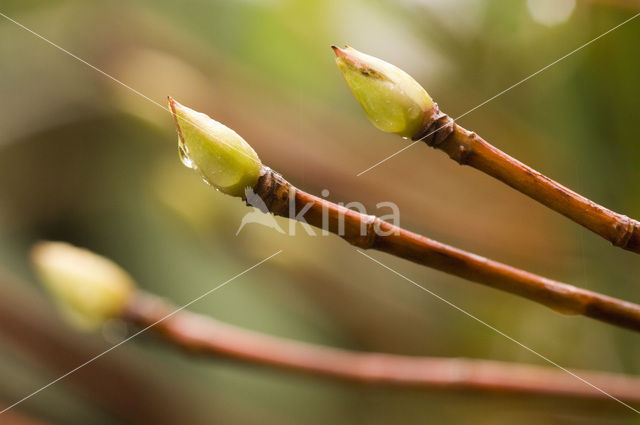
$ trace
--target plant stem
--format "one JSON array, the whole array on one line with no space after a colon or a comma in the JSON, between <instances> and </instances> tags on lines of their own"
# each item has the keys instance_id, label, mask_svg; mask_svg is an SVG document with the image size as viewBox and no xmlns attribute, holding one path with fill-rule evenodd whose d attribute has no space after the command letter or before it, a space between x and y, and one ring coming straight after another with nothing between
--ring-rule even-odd
<instances>
[{"instance_id":1,"label":"plant stem","mask_svg":"<svg viewBox=\"0 0 640 425\"><path fill-rule=\"evenodd\" d=\"M48 425L49 423L42 420L31 415L27 415L17 409L13 409L2 414L3 424L6 425ZM0 412L8 406L6 403L0 402Z\"/></svg>"},{"instance_id":2,"label":"plant stem","mask_svg":"<svg viewBox=\"0 0 640 425\"><path fill-rule=\"evenodd\" d=\"M434 104L432 114L435 118L431 123L415 140L424 140L429 146L444 151L452 159L462 165L468 165L497 179L597 234L609 241L614 245L636 253L640 253L640 222L610 210L567 188L506 154L487 142L475 133L469 131L458 125L447 115L439 111L438 107Z\"/></svg>"},{"instance_id":3,"label":"plant stem","mask_svg":"<svg viewBox=\"0 0 640 425\"><path fill-rule=\"evenodd\" d=\"M363 214L309 194L294 187L281 176L265 166L253 191L263 200L269 211L275 215L291 218L299 218L316 227L337 234L353 245L363 249L375 249L454 275L498 289L515 294L544 305L562 314L581 315L640 332L640 305L617 299L543 277L449 246L403 229L372 216Z\"/></svg>"},{"instance_id":4,"label":"plant stem","mask_svg":"<svg viewBox=\"0 0 640 425\"><path fill-rule=\"evenodd\" d=\"M554 396L589 399L608 399L607 395L562 371L546 367L512 364L494 361L424 357L358 352L326 347L265 335L223 323L211 318L184 311L172 314L177 309L157 297L140 291L122 315L123 319L142 327L148 327L172 344L190 353L205 356L219 356L246 363L267 366L308 375L313 375L356 383L426 389ZM576 375L617 398L629 402L640 402L640 378L601 372L575 371Z\"/></svg>"},{"instance_id":5,"label":"plant stem","mask_svg":"<svg viewBox=\"0 0 640 425\"><path fill-rule=\"evenodd\" d=\"M15 353L24 362L42 373L39 379L31 384L38 387L86 362L111 346L100 339L73 332L61 323L51 305L31 283L12 276L4 270L0 270L0 336L4 349ZM78 396L125 423L134 424L173 425L179 423L194 410L203 406L184 398L175 399L176 385L160 379L159 372L131 354L120 352L102 358L91 367L83 367L65 378L66 383ZM0 411L4 410L25 395L22 389L19 394L12 394L19 386L3 371L3 398L0 402ZM5 415L9 416L13 411L29 405L18 404L0 415L0 424L6 424Z\"/></svg>"}]
</instances>

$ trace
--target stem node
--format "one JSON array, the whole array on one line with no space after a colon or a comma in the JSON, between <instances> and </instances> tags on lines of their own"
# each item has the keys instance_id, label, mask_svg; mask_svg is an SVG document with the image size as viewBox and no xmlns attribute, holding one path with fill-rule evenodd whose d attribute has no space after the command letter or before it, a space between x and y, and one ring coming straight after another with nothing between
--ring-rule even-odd
<instances>
[{"instance_id":1,"label":"stem node","mask_svg":"<svg viewBox=\"0 0 640 425\"><path fill-rule=\"evenodd\" d=\"M424 140L426 144L434 148L438 148L454 131L455 123L453 119L446 114L440 111L437 104L435 102L426 113L428 117L425 121L429 123L422 132L413 138L413 140L418 141Z\"/></svg>"}]
</instances>

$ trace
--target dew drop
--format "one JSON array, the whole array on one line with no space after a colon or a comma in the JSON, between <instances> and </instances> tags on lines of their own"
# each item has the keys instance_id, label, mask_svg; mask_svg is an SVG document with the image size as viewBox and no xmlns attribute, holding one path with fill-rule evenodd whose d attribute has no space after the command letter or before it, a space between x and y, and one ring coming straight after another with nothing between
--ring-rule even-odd
<instances>
[{"instance_id":1,"label":"dew drop","mask_svg":"<svg viewBox=\"0 0 640 425\"><path fill-rule=\"evenodd\" d=\"M196 169L196 166L190 157L189 158L188 150L182 141L183 140L179 140L178 146L179 156L182 163L187 167L191 169Z\"/></svg>"}]
</instances>

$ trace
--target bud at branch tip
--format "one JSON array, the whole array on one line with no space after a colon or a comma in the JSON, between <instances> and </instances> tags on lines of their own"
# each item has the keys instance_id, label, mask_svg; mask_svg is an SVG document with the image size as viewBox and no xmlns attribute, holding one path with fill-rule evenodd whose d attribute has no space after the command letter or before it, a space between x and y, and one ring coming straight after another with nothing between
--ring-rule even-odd
<instances>
[{"instance_id":1,"label":"bud at branch tip","mask_svg":"<svg viewBox=\"0 0 640 425\"><path fill-rule=\"evenodd\" d=\"M348 86L372 123L382 131L393 133L408 138L414 138L421 134L431 124L433 111L435 106L434 102L421 85L414 80L409 74L391 64L347 46L343 49L334 45L332 49L336 55L336 62Z\"/></svg>"},{"instance_id":2,"label":"bud at branch tip","mask_svg":"<svg viewBox=\"0 0 640 425\"><path fill-rule=\"evenodd\" d=\"M42 284L54 299L64 317L77 327L86 330L96 329L109 319L117 317L124 309L134 294L136 285L131 277L115 263L106 258L84 249L60 242L39 242L33 246L31 253L32 264Z\"/></svg>"},{"instance_id":3,"label":"bud at branch tip","mask_svg":"<svg viewBox=\"0 0 640 425\"><path fill-rule=\"evenodd\" d=\"M257 183L262 167L261 161L256 153L246 141L234 131L204 114L193 110L180 104L169 96L168 101L171 112L174 118L178 135L179 154L184 165L198 171L206 182L223 192L235 196L243 196L246 187L253 187Z\"/></svg>"}]
</instances>

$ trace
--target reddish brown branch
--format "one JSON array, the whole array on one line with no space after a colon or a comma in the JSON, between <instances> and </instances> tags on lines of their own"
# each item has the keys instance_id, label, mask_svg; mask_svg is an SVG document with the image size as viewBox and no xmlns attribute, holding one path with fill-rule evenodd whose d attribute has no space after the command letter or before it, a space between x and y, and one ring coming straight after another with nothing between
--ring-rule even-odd
<instances>
[{"instance_id":1,"label":"reddish brown branch","mask_svg":"<svg viewBox=\"0 0 640 425\"><path fill-rule=\"evenodd\" d=\"M49 422L45 422L41 420L17 411L17 408L16 411L13 410L5 412L2 417L2 424L5 425L53 425ZM8 406L4 403L0 403L0 411L6 408Z\"/></svg>"},{"instance_id":2,"label":"reddish brown branch","mask_svg":"<svg viewBox=\"0 0 640 425\"><path fill-rule=\"evenodd\" d=\"M357 383L437 390L447 390L555 396L594 399L608 399L607 395L563 371L545 367L479 360L418 357L376 353L365 353L325 347L265 335L219 322L211 318L184 311L179 312L161 320L175 311L174 307L151 295L140 293L123 315L124 319L143 327L155 324L151 329L172 344L190 353L206 356L219 356L246 363L273 367L299 373L324 377ZM640 378L608 373L575 371L576 375L615 397L628 402L640 402Z\"/></svg>"},{"instance_id":3,"label":"reddish brown branch","mask_svg":"<svg viewBox=\"0 0 640 425\"><path fill-rule=\"evenodd\" d=\"M0 336L5 344L3 349L12 350L23 359L38 367L42 374L40 385L34 390L82 364L108 348L104 341L71 332L69 328L62 326L48 301L35 291L34 286L15 278L10 278L2 271L0 275ZM78 397L84 397L127 423L150 423L160 425L172 425L178 423L194 408L195 404L173 397L177 385L166 386L149 367L137 359L123 353L113 353L86 367L81 368L63 380L72 383ZM10 423L6 418L22 406L16 406L0 415L0 424ZM14 395L11 404L28 394ZM6 387L8 378L2 376L2 384ZM0 406L0 411L9 406ZM162 403L162 410L157 408Z\"/></svg>"},{"instance_id":4,"label":"reddish brown branch","mask_svg":"<svg viewBox=\"0 0 640 425\"><path fill-rule=\"evenodd\" d=\"M437 106L434 106L436 118L423 133L425 142L431 147L444 151L452 159L462 165L468 165L497 179L597 234L609 241L614 245L636 253L640 253L640 222L606 208L569 189L513 158L496 148L474 133L469 131L458 125L447 115L438 111Z\"/></svg>"},{"instance_id":5,"label":"reddish brown branch","mask_svg":"<svg viewBox=\"0 0 640 425\"><path fill-rule=\"evenodd\" d=\"M435 241L385 222L373 216L368 216L309 194L294 187L278 174L266 167L253 191L263 199L272 214L287 217L295 217L299 214L307 223L339 235L352 244L363 249L375 249L457 276L521 296L549 307L562 314L581 315L640 332L640 305L617 299L533 274Z\"/></svg>"}]
</instances>

